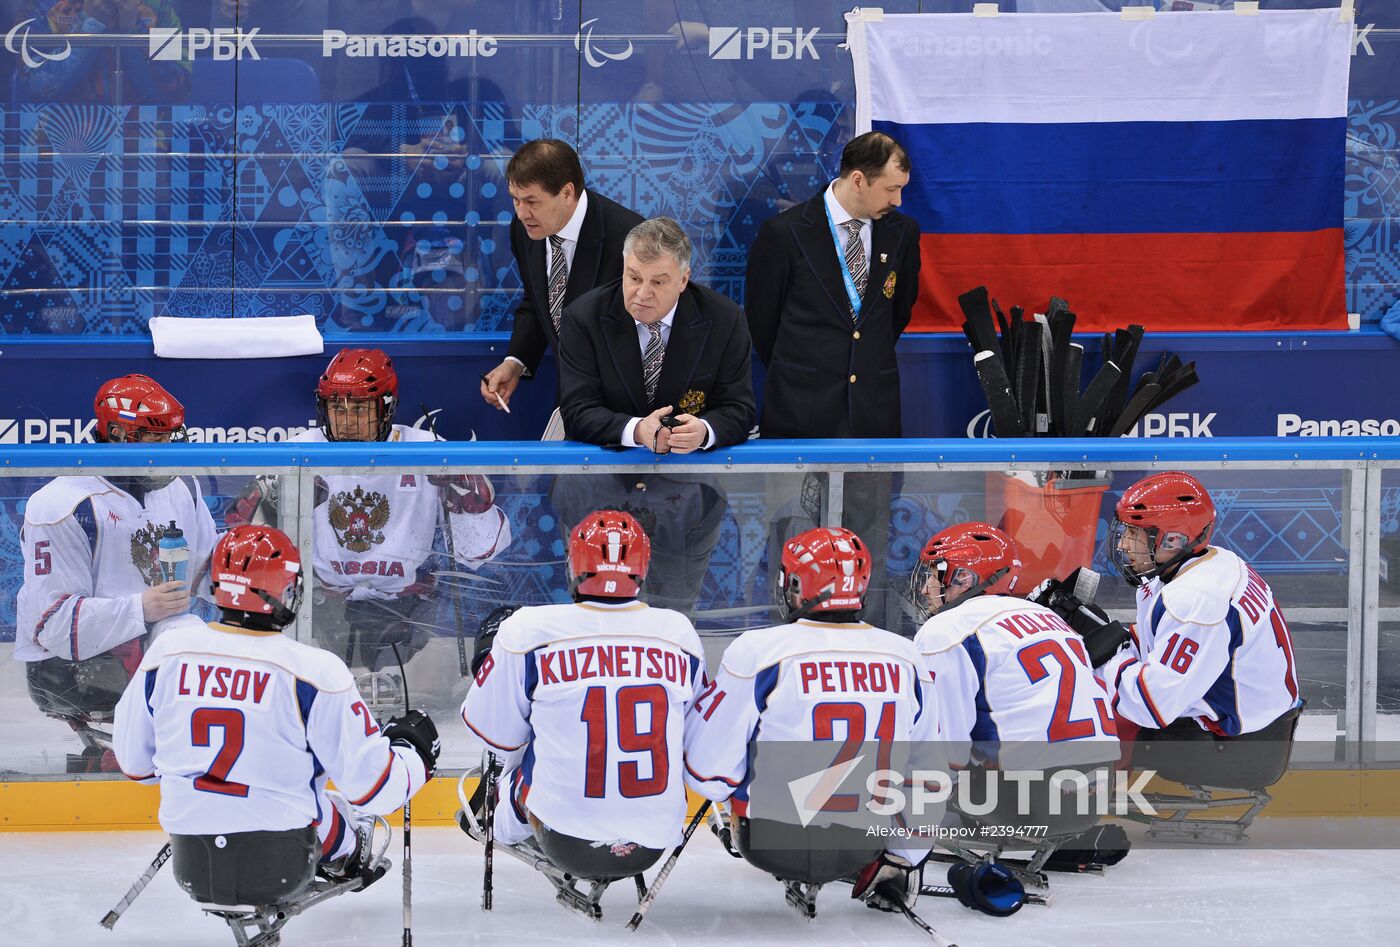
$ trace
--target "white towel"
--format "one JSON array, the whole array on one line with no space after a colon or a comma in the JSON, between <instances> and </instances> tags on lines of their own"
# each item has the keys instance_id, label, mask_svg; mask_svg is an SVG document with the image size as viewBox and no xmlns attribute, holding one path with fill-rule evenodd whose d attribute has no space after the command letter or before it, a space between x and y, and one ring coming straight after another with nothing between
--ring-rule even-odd
<instances>
[{"instance_id":1,"label":"white towel","mask_svg":"<svg viewBox=\"0 0 1400 947\"><path fill-rule=\"evenodd\" d=\"M324 343L311 314L281 317L225 318L193 318L155 317L148 320L157 357L206 359L287 357L323 353Z\"/></svg>"}]
</instances>

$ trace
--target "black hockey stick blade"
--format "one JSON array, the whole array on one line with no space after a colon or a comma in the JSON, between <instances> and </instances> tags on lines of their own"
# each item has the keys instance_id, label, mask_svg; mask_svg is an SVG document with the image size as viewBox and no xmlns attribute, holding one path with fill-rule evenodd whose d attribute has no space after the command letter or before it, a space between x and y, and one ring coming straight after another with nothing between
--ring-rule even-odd
<instances>
[{"instance_id":1,"label":"black hockey stick blade","mask_svg":"<svg viewBox=\"0 0 1400 947\"><path fill-rule=\"evenodd\" d=\"M1161 387L1154 381L1149 381L1139 387L1122 412L1115 421L1107 436L1114 437L1124 436L1148 411L1150 406L1160 393ZM1153 373L1148 373L1144 378L1150 377Z\"/></svg>"},{"instance_id":2,"label":"black hockey stick blade","mask_svg":"<svg viewBox=\"0 0 1400 947\"><path fill-rule=\"evenodd\" d=\"M959 296L958 301L970 327L976 351L996 350L997 346L995 325L990 307L988 292L986 286L979 286Z\"/></svg>"},{"instance_id":3,"label":"black hockey stick blade","mask_svg":"<svg viewBox=\"0 0 1400 947\"><path fill-rule=\"evenodd\" d=\"M1018 361L1015 366L1016 370L1015 389L1019 412L1027 435L1034 436L1048 433L1048 418L1036 409L1042 365L1040 334L1032 332L1027 335L1019 349Z\"/></svg>"},{"instance_id":4,"label":"black hockey stick blade","mask_svg":"<svg viewBox=\"0 0 1400 947\"><path fill-rule=\"evenodd\" d=\"M1147 407L1149 412L1154 411L1180 393L1200 382L1192 362L1186 366L1166 384L1162 386L1161 391L1156 399Z\"/></svg>"},{"instance_id":5,"label":"black hockey stick blade","mask_svg":"<svg viewBox=\"0 0 1400 947\"><path fill-rule=\"evenodd\" d=\"M1079 430L1075 427L1080 411L1080 384L1084 351L1082 345L1070 342L1066 350L1063 374L1059 381L1062 387L1057 399L1062 409L1062 418L1058 427L1059 436L1078 436Z\"/></svg>"},{"instance_id":6,"label":"black hockey stick blade","mask_svg":"<svg viewBox=\"0 0 1400 947\"><path fill-rule=\"evenodd\" d=\"M627 924L627 929L635 931L643 920L646 914L699 824L704 820L712 804L707 798L702 803L683 831L682 839L658 872L646 892L639 900L637 910Z\"/></svg>"},{"instance_id":7,"label":"black hockey stick blade","mask_svg":"<svg viewBox=\"0 0 1400 947\"><path fill-rule=\"evenodd\" d=\"M970 322L966 321L961 326L964 335L972 347L975 352L982 350L978 343L977 335Z\"/></svg>"},{"instance_id":8,"label":"black hockey stick blade","mask_svg":"<svg viewBox=\"0 0 1400 947\"><path fill-rule=\"evenodd\" d=\"M1121 369L1112 361L1108 361L1100 369L1086 389L1076 414L1076 429L1072 432L1072 436L1088 436L1094 433L1098 416L1105 400L1121 377Z\"/></svg>"},{"instance_id":9,"label":"black hockey stick blade","mask_svg":"<svg viewBox=\"0 0 1400 947\"><path fill-rule=\"evenodd\" d=\"M1006 371L998 355L994 351L986 350L974 355L974 368L987 399L997 437L1022 437L1025 433Z\"/></svg>"},{"instance_id":10,"label":"black hockey stick blade","mask_svg":"<svg viewBox=\"0 0 1400 947\"><path fill-rule=\"evenodd\" d=\"M1130 325L1126 331L1126 340L1122 346L1116 346L1111 354L1106 350L1104 354L1105 362L1112 360L1120 368L1120 377L1098 414L1096 428L1100 433L1106 428L1110 420L1117 417L1127 400L1131 389L1133 367L1144 333L1143 327L1138 325Z\"/></svg>"},{"instance_id":11,"label":"black hockey stick blade","mask_svg":"<svg viewBox=\"0 0 1400 947\"><path fill-rule=\"evenodd\" d=\"M1054 372L1054 338L1048 318L1042 314L1035 314L1033 323L1029 324L1027 330L1039 333L1041 364L1040 395L1037 400L1037 413L1044 413L1049 421L1049 433L1057 436L1059 432L1055 425L1058 408L1059 393Z\"/></svg>"},{"instance_id":12,"label":"black hockey stick blade","mask_svg":"<svg viewBox=\"0 0 1400 947\"><path fill-rule=\"evenodd\" d=\"M1005 365L1014 366L1018 364L1017 351L1015 345L1015 340L1012 335L1008 321L995 298L992 298L990 303L995 315L997 324L1000 330L1000 337L1001 345L1000 350Z\"/></svg>"}]
</instances>

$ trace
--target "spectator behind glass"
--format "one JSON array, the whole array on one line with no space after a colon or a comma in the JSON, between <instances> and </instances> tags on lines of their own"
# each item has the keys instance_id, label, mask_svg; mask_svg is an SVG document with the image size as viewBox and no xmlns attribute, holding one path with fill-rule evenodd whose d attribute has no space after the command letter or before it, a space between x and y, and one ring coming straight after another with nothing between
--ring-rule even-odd
<instances>
[{"instance_id":1,"label":"spectator behind glass","mask_svg":"<svg viewBox=\"0 0 1400 947\"><path fill-rule=\"evenodd\" d=\"M73 44L69 55L62 59L39 59L36 67L17 65L16 94L17 101L113 104L182 102L188 95L192 63L185 61L152 61L146 41L113 42L101 45ZM19 7L20 19L31 19L28 42L34 49L58 53L66 41L52 40L47 47L41 34L145 34L153 27L181 29L183 25L172 0L35 0Z\"/></svg>"},{"instance_id":2,"label":"spectator behind glass","mask_svg":"<svg viewBox=\"0 0 1400 947\"><path fill-rule=\"evenodd\" d=\"M477 313L469 287L468 271L484 274L495 269L488 261L492 253L508 261L509 248L504 229L486 251L479 236L462 220L473 210L484 221L510 206L497 161L468 161L479 139L473 117L490 116L508 124L511 116L499 85L478 75L449 79L449 61L441 57L385 58L379 59L379 83L356 98L369 104L357 129L372 129L368 134L356 133L347 143L343 161L332 162L325 190L331 242L342 281L354 284L360 291L344 295L334 318L346 328L401 331L439 327L458 331L474 324ZM406 17L375 31L387 35L439 35L444 30L424 17ZM386 219L380 242L362 233L375 219ZM393 291L386 303L379 300L384 288ZM489 207L479 206L490 194L496 199ZM407 184L393 183L406 173ZM365 213L355 210L362 199Z\"/></svg>"}]
</instances>

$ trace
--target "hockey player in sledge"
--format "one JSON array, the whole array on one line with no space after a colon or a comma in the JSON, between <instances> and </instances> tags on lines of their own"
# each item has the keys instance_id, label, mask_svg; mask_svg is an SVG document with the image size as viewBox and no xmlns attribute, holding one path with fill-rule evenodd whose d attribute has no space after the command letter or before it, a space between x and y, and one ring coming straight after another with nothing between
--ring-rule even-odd
<instances>
[{"instance_id":1,"label":"hockey player in sledge","mask_svg":"<svg viewBox=\"0 0 1400 947\"><path fill-rule=\"evenodd\" d=\"M787 624L747 631L727 647L716 679L703 691L687 718L686 782L694 791L730 810L712 826L730 851L782 882L787 901L808 918L815 917L817 890L834 881L855 881L853 895L880 909L908 913L919 893L920 867L930 847L911 838L907 846L891 845L865 828L826 816L827 802L815 802L806 824L793 824L792 800L779 812L781 791L751 799L756 773L767 752L782 754L785 746L843 739L836 763L854 760L864 742L880 743L876 757L889 757L891 743L936 740L938 726L929 677L909 640L860 621L871 573L871 554L857 535L847 529L819 527L800 534L784 544L775 595Z\"/></svg>"},{"instance_id":2,"label":"hockey player in sledge","mask_svg":"<svg viewBox=\"0 0 1400 947\"><path fill-rule=\"evenodd\" d=\"M995 789L997 806L985 815L970 815L954 804L949 807L978 832L971 844L945 845L968 863L949 872L954 892L965 905L996 915L1012 914L1023 900L1005 872L980 867L1006 850L1032 850L1029 862L1000 860L1020 882L1043 886L1042 868L1061 868L1053 859L1058 848L1092 845L1099 837L1097 804L1080 806L1078 798L1052 799L1051 773L1070 771L1107 778L1120 750L1106 692L1095 678L1083 640L1061 617L1042 605L1014 596L1022 568L1017 549L1008 534L986 523L955 524L933 536L924 547L911 579L911 597L926 618L913 640L934 680L939 715L954 767L964 770L961 779L974 787L968 798L979 803ZM1116 827L1099 857L1102 864L1121 859L1128 844ZM1035 773L1025 794L1000 774L1008 771Z\"/></svg>"},{"instance_id":3,"label":"hockey player in sledge","mask_svg":"<svg viewBox=\"0 0 1400 947\"><path fill-rule=\"evenodd\" d=\"M1133 763L1191 787L1200 804L1211 796L1203 787L1246 790L1255 805L1237 821L1192 829L1178 816L1171 827L1149 819L1160 838L1237 840L1269 797L1263 790L1279 779L1286 768L1297 723L1302 710L1291 636L1271 586L1246 562L1230 550L1211 544L1217 513L1208 492L1196 478L1183 472L1165 472L1146 477L1126 490L1115 506L1111 545L1116 567L1137 592L1137 620L1124 647L1105 661L1100 671L1125 741L1133 740Z\"/></svg>"},{"instance_id":4,"label":"hockey player in sledge","mask_svg":"<svg viewBox=\"0 0 1400 947\"><path fill-rule=\"evenodd\" d=\"M429 642L442 588L426 567L440 526L452 561L473 572L496 557L512 540L508 519L495 504L492 483L482 475L390 472L374 475L351 474L316 477L312 517L316 640L354 667L368 669L359 682L372 706L381 709L402 704L401 682L384 668L395 665L392 645L397 643L406 662ZM400 383L391 359L379 349L344 349L334 356L315 386L318 426L297 439L316 442L425 442L439 439L432 431L394 423ZM275 478L265 476L247 484L228 522L277 523Z\"/></svg>"},{"instance_id":5,"label":"hockey player in sledge","mask_svg":"<svg viewBox=\"0 0 1400 947\"><path fill-rule=\"evenodd\" d=\"M151 638L167 620L190 610L192 592L207 591L207 562L215 541L215 526L196 479L151 471L125 476L63 476L46 483L27 500L20 541L25 576L18 596L15 658L26 663L27 689L41 712L68 722L85 745L82 753L69 755L68 772L114 771L108 730L114 708ZM181 403L155 380L143 375L128 375L106 381L95 395L96 438L101 442L159 444L185 440L185 412Z\"/></svg>"},{"instance_id":6,"label":"hockey player in sledge","mask_svg":"<svg viewBox=\"0 0 1400 947\"><path fill-rule=\"evenodd\" d=\"M440 747L432 719L415 710L380 727L361 697L345 664L334 654L283 636L282 630L295 619L304 583L299 553L284 533L267 526L238 526L224 534L212 554L212 579L221 620L206 624L191 616L178 617L151 646L117 707L114 750L123 772L131 779L161 785L160 824L170 834L176 880L206 911L227 920L240 944L275 944L278 928L310 904L370 885L387 871L388 826L381 817L401 807L432 775ZM338 792L326 790L327 777L335 780ZM383 829L382 841L375 843L376 823Z\"/></svg>"},{"instance_id":7,"label":"hockey player in sledge","mask_svg":"<svg viewBox=\"0 0 1400 947\"><path fill-rule=\"evenodd\" d=\"M459 788L463 803L458 822L471 837L495 845L543 872L554 886L560 903L593 919L601 918L600 896L611 881L634 877L639 895L646 889L641 873L658 861L664 849L680 844L687 799L682 779L685 713L705 684L703 649L688 617L638 601L650 562L650 540L630 513L604 510L592 513L569 532L567 556L572 603L519 608L501 622L460 710L464 723L488 748L481 777L499 764L499 803L485 790L490 779L482 778L472 799L465 798L466 775ZM575 887L576 880L590 885L586 892Z\"/></svg>"}]
</instances>

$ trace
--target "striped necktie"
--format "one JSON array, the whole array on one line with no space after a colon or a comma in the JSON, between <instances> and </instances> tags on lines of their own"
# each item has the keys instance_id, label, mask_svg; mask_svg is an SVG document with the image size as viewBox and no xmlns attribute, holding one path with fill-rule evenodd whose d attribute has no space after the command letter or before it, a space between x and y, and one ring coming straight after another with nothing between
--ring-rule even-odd
<instances>
[{"instance_id":1,"label":"striped necktie","mask_svg":"<svg viewBox=\"0 0 1400 947\"><path fill-rule=\"evenodd\" d=\"M845 264L852 278L858 298L863 298L868 278L868 267L863 245L860 238L860 232L863 221L856 219L851 219L841 223L847 235L844 253ZM857 314L852 310L852 318Z\"/></svg>"},{"instance_id":2,"label":"striped necktie","mask_svg":"<svg viewBox=\"0 0 1400 947\"><path fill-rule=\"evenodd\" d=\"M653 402L661 373L665 347L662 338L662 327L660 323L646 325L650 336L643 354L644 392L648 405Z\"/></svg>"},{"instance_id":3,"label":"striped necktie","mask_svg":"<svg viewBox=\"0 0 1400 947\"><path fill-rule=\"evenodd\" d=\"M549 237L551 252L551 261L549 270L548 299L549 313L557 335L560 325L568 272L565 255L563 251L564 238L557 234Z\"/></svg>"}]
</instances>

